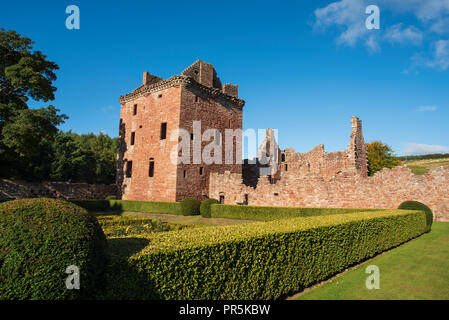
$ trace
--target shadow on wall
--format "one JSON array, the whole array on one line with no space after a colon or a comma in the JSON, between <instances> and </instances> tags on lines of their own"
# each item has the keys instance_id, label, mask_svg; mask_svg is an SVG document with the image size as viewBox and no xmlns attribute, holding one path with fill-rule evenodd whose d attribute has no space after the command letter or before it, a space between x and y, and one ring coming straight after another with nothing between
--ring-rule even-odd
<instances>
[{"instance_id":1,"label":"shadow on wall","mask_svg":"<svg viewBox=\"0 0 449 320\"><path fill-rule=\"evenodd\" d=\"M125 140L126 134L126 126L120 118L119 134L118 139L118 154L116 172L116 182L118 193L118 199L121 199L127 186L124 183L124 166L127 160L128 159L124 159L124 155L127 149L126 138Z\"/></svg>"}]
</instances>

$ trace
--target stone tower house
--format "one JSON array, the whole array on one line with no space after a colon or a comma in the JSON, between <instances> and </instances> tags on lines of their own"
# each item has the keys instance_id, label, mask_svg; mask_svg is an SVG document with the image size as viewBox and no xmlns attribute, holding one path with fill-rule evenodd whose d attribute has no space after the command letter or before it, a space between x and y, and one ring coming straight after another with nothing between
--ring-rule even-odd
<instances>
[{"instance_id":1,"label":"stone tower house","mask_svg":"<svg viewBox=\"0 0 449 320\"><path fill-rule=\"evenodd\" d=\"M222 84L212 64L198 60L180 74L164 80L147 72L143 73L143 83L132 92L120 97L121 108L117 173L117 182L124 200L179 201L186 197L207 198L209 193L209 173L222 173L226 171L241 174L241 159L237 159L241 153L236 151L238 147L235 137L233 137L233 164L206 164L202 161L194 161L192 151L188 163L178 163L171 160L171 154L177 150L179 129L185 129L189 134L190 145L199 144L202 150L211 141L202 141L201 137L208 128L219 132L213 138L224 146L225 129L242 129L242 109L245 102L238 98L238 85ZM194 131L194 121L200 121L201 129ZM225 148L222 147L222 159L225 159Z\"/></svg>"}]
</instances>

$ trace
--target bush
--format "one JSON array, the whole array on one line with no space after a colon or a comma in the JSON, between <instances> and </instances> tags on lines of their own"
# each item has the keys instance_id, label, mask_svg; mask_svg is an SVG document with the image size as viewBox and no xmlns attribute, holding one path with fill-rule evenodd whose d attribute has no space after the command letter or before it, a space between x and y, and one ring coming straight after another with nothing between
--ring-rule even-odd
<instances>
[{"instance_id":1,"label":"bush","mask_svg":"<svg viewBox=\"0 0 449 320\"><path fill-rule=\"evenodd\" d=\"M221 203L217 200L215 199L210 198L212 199L207 199L202 202L200 208L200 213L202 217L207 218L211 218L211 205L213 204L217 204Z\"/></svg>"},{"instance_id":2,"label":"bush","mask_svg":"<svg viewBox=\"0 0 449 320\"><path fill-rule=\"evenodd\" d=\"M69 202L71 202L91 212L101 212L109 210L110 206L109 201L105 200L69 200Z\"/></svg>"},{"instance_id":3,"label":"bush","mask_svg":"<svg viewBox=\"0 0 449 320\"><path fill-rule=\"evenodd\" d=\"M145 201L123 200L109 200L109 207L111 210L120 211L136 212L155 213L163 213L179 215L181 214L180 202L167 202Z\"/></svg>"},{"instance_id":4,"label":"bush","mask_svg":"<svg viewBox=\"0 0 449 320\"><path fill-rule=\"evenodd\" d=\"M185 198L180 202L181 210L182 215L187 216L191 216L198 215L200 214L200 210L201 202L198 200L194 198Z\"/></svg>"},{"instance_id":5,"label":"bush","mask_svg":"<svg viewBox=\"0 0 449 320\"><path fill-rule=\"evenodd\" d=\"M401 204L398 208L398 209L411 210L419 210L424 211L426 215L426 219L427 227L426 232L430 232L433 221L433 213L431 209L429 207L422 203L415 201L406 201Z\"/></svg>"},{"instance_id":6,"label":"bush","mask_svg":"<svg viewBox=\"0 0 449 320\"><path fill-rule=\"evenodd\" d=\"M85 299L93 297L96 291L104 282L103 275L105 263L105 253L106 239L95 217L76 205L62 200L40 198L11 201L0 204L0 300L23 299L41 299L45 300L62 299ZM67 290L66 285L66 268L72 265L79 267L80 273L80 290Z\"/></svg>"},{"instance_id":7,"label":"bush","mask_svg":"<svg viewBox=\"0 0 449 320\"><path fill-rule=\"evenodd\" d=\"M117 197L112 195L108 196L104 199L107 200L109 201L110 200L117 200Z\"/></svg>"},{"instance_id":8,"label":"bush","mask_svg":"<svg viewBox=\"0 0 449 320\"><path fill-rule=\"evenodd\" d=\"M144 239L138 239L132 243L136 248L140 246L139 253L135 254L127 252L131 243L124 246L115 246L111 253L114 258L107 276L106 299L184 299L188 300L207 299L241 300L264 299L268 300L281 298L301 290L317 282L325 279L353 265L420 235L426 230L426 219L423 211L408 211L390 210L304 218L285 219L276 221L192 229L150 235Z\"/></svg>"},{"instance_id":9,"label":"bush","mask_svg":"<svg viewBox=\"0 0 449 320\"><path fill-rule=\"evenodd\" d=\"M211 205L211 216L215 218L223 218L248 220L269 221L281 219L286 219L298 217L325 216L325 215L344 214L358 212L362 211L366 212L373 211L380 211L383 209L370 209L348 208L312 208L290 207L279 207L236 205Z\"/></svg>"}]
</instances>

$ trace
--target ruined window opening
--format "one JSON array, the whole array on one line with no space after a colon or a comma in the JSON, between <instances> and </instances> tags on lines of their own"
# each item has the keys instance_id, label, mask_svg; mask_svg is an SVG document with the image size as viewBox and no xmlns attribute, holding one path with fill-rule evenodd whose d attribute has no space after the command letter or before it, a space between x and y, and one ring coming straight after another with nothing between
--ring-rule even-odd
<instances>
[{"instance_id":1,"label":"ruined window opening","mask_svg":"<svg viewBox=\"0 0 449 320\"><path fill-rule=\"evenodd\" d=\"M190 135L190 139L193 140L194 140L194 135L192 132Z\"/></svg>"},{"instance_id":2,"label":"ruined window opening","mask_svg":"<svg viewBox=\"0 0 449 320\"><path fill-rule=\"evenodd\" d=\"M158 98L162 98L162 96L164 95L160 94L159 93Z\"/></svg>"},{"instance_id":3,"label":"ruined window opening","mask_svg":"<svg viewBox=\"0 0 449 320\"><path fill-rule=\"evenodd\" d=\"M200 175L203 175L203 167L200 167Z\"/></svg>"},{"instance_id":4,"label":"ruined window opening","mask_svg":"<svg viewBox=\"0 0 449 320\"><path fill-rule=\"evenodd\" d=\"M186 170L184 170L183 173L183 177L185 180L186 176Z\"/></svg>"},{"instance_id":5,"label":"ruined window opening","mask_svg":"<svg viewBox=\"0 0 449 320\"><path fill-rule=\"evenodd\" d=\"M196 70L194 72L195 75L198 75L199 72Z\"/></svg>"},{"instance_id":6,"label":"ruined window opening","mask_svg":"<svg viewBox=\"0 0 449 320\"><path fill-rule=\"evenodd\" d=\"M281 157L281 161L284 162L285 162L285 154L282 154Z\"/></svg>"},{"instance_id":7,"label":"ruined window opening","mask_svg":"<svg viewBox=\"0 0 449 320\"><path fill-rule=\"evenodd\" d=\"M219 198L219 200L220 204L224 204L224 199L225 199L224 195L220 195Z\"/></svg>"},{"instance_id":8,"label":"ruined window opening","mask_svg":"<svg viewBox=\"0 0 449 320\"><path fill-rule=\"evenodd\" d=\"M166 138L167 127L167 123L162 123L161 125L161 129L160 138L161 140L165 140Z\"/></svg>"},{"instance_id":9,"label":"ruined window opening","mask_svg":"<svg viewBox=\"0 0 449 320\"><path fill-rule=\"evenodd\" d=\"M289 165L285 164L285 171L288 171L288 166Z\"/></svg>"},{"instance_id":10,"label":"ruined window opening","mask_svg":"<svg viewBox=\"0 0 449 320\"><path fill-rule=\"evenodd\" d=\"M132 161L127 161L126 168L126 178L131 178L132 176Z\"/></svg>"},{"instance_id":11,"label":"ruined window opening","mask_svg":"<svg viewBox=\"0 0 449 320\"><path fill-rule=\"evenodd\" d=\"M246 194L244 195L245 199L245 203L248 204L249 196L250 195Z\"/></svg>"},{"instance_id":12,"label":"ruined window opening","mask_svg":"<svg viewBox=\"0 0 449 320\"><path fill-rule=\"evenodd\" d=\"M135 104L133 110L133 115L137 115L137 104Z\"/></svg>"},{"instance_id":13,"label":"ruined window opening","mask_svg":"<svg viewBox=\"0 0 449 320\"><path fill-rule=\"evenodd\" d=\"M135 144L135 132L132 132L131 135L131 139L130 144L131 146Z\"/></svg>"},{"instance_id":14,"label":"ruined window opening","mask_svg":"<svg viewBox=\"0 0 449 320\"><path fill-rule=\"evenodd\" d=\"M195 102L198 103L199 101L199 96L195 96Z\"/></svg>"},{"instance_id":15,"label":"ruined window opening","mask_svg":"<svg viewBox=\"0 0 449 320\"><path fill-rule=\"evenodd\" d=\"M274 196L279 196L279 193L274 193Z\"/></svg>"},{"instance_id":16,"label":"ruined window opening","mask_svg":"<svg viewBox=\"0 0 449 320\"><path fill-rule=\"evenodd\" d=\"M154 158L150 158L149 165L149 177L153 177L154 175Z\"/></svg>"}]
</instances>

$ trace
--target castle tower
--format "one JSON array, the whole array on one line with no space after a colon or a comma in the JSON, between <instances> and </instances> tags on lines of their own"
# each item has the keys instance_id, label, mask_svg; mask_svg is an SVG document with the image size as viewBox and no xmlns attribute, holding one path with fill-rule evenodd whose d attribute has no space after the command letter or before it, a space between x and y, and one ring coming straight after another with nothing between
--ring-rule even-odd
<instances>
[{"instance_id":1,"label":"castle tower","mask_svg":"<svg viewBox=\"0 0 449 320\"><path fill-rule=\"evenodd\" d=\"M241 173L241 161L240 142L238 137L232 136L231 150L226 150L226 129L242 129L242 109L245 102L238 98L238 86L230 84L222 85L212 64L198 60L180 74L164 80L147 72L143 73L143 83L132 92L120 97L121 109L117 174L117 182L124 200L178 201L186 197L194 197L200 199L208 197L209 189L209 176L211 172L223 173L227 171L234 173ZM222 163L205 164L201 156L201 151L212 142L220 144ZM178 137L182 132L187 133L187 144L191 147L186 161L179 163L175 160L179 140L185 147L186 141ZM207 130L214 130L215 134L208 141L203 139ZM225 164L226 154L233 157L232 163ZM193 150L198 151L194 155Z\"/></svg>"}]
</instances>

